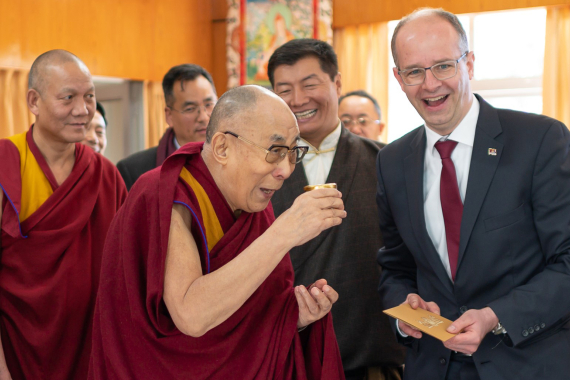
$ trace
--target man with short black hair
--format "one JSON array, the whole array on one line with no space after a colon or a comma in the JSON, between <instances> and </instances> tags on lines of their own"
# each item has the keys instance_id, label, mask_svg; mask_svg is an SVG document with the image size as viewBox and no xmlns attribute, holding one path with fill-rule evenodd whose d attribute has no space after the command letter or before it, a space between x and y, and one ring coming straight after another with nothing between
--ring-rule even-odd
<instances>
[{"instance_id":1,"label":"man with short black hair","mask_svg":"<svg viewBox=\"0 0 570 380\"><path fill-rule=\"evenodd\" d=\"M344 126L357 135L378 141L385 125L381 120L381 109L376 99L366 92L362 90L358 90L347 93L339 98L339 116Z\"/></svg>"},{"instance_id":2,"label":"man with short black hair","mask_svg":"<svg viewBox=\"0 0 570 380\"><path fill-rule=\"evenodd\" d=\"M268 73L274 90L288 105L297 118L303 145L309 145L310 149L303 160L272 200L276 215L280 215L288 209L303 191L304 186L332 182L336 183L341 193L348 215L346 221L341 225L324 232L312 241L291 250L291 257L295 271L295 284L311 284L313 278L325 277L342 296L335 306L333 321L343 361L346 378L360 380L380 370L387 379L399 379L398 369L403 362L403 351L396 342L387 318L382 312L376 292L380 270L375 259L377 250L382 243L377 212L369 205L375 201L375 160L381 145L377 142L356 136L343 127L338 116L338 101L341 91L341 76L339 72L336 54L330 45L322 41L311 39L299 39L290 41L278 48L269 60Z\"/></svg>"},{"instance_id":3,"label":"man with short black hair","mask_svg":"<svg viewBox=\"0 0 570 380\"><path fill-rule=\"evenodd\" d=\"M163 79L162 85L166 103L165 112L165 117L169 126L160 140L159 145L134 154L118 162L117 166L129 190L139 177L146 172L160 166L168 156L186 143L205 140L207 126L213 109L218 99L212 77L203 67L193 64L182 64L171 68Z\"/></svg>"}]
</instances>

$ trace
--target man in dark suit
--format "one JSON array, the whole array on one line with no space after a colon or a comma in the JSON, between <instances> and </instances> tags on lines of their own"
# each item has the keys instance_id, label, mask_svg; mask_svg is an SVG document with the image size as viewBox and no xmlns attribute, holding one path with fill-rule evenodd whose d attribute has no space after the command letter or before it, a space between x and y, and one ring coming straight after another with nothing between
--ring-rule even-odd
<instances>
[{"instance_id":1,"label":"man in dark suit","mask_svg":"<svg viewBox=\"0 0 570 380\"><path fill-rule=\"evenodd\" d=\"M396 341L391 330L388 318L382 314L376 289L379 279L379 269L375 261L376 251L382 243L376 210L369 203L374 202L376 187L373 178L375 170L375 159L382 144L354 135L344 128L338 117L338 101L341 91L341 80L335 52L326 42L310 39L292 40L278 48L269 60L268 73L274 90L290 107L297 119L302 139L301 145L309 145L309 150L302 162L271 199L277 217L288 209L303 191L304 186L333 182L338 184L348 216L345 223L326 232L302 246L292 249L290 253L295 272L295 283L309 285L315 278L326 277L330 284L338 290L340 297L333 315L333 321L347 379L363 379L370 373L371 378L399 379L399 368L403 362L403 351Z\"/></svg>"},{"instance_id":2,"label":"man in dark suit","mask_svg":"<svg viewBox=\"0 0 570 380\"><path fill-rule=\"evenodd\" d=\"M395 29L392 46L396 67L394 73L407 97L426 123L383 149L378 156L378 205L385 246L378 252L378 261L383 268L379 290L386 308L405 303L434 312L454 321L447 331L460 334L443 343L398 321L394 325L400 340L408 346L405 379L470 379L493 380L567 379L570 372L570 216L570 134L563 124L547 117L494 108L471 92L469 81L474 73L474 53L469 51L464 30L455 16L442 10L424 9L405 17Z\"/></svg>"},{"instance_id":3,"label":"man in dark suit","mask_svg":"<svg viewBox=\"0 0 570 380\"><path fill-rule=\"evenodd\" d=\"M169 126L160 140L159 145L131 155L116 164L129 190L141 175L161 165L166 158L183 145L190 142L205 141L207 127L211 113L217 101L217 95L212 77L206 70L196 64L182 64L171 68L163 79L162 85L166 102L165 113L166 122Z\"/></svg>"}]
</instances>

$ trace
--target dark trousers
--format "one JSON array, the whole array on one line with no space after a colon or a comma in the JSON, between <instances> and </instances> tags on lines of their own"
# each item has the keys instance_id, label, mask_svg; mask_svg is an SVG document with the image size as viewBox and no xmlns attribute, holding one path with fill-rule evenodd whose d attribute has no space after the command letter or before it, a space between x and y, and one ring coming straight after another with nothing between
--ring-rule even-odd
<instances>
[{"instance_id":1,"label":"dark trousers","mask_svg":"<svg viewBox=\"0 0 570 380\"><path fill-rule=\"evenodd\" d=\"M346 380L361 380L365 379L366 375L366 368L364 367L362 368L357 368L359 369L345 371L345 376Z\"/></svg>"},{"instance_id":2,"label":"dark trousers","mask_svg":"<svg viewBox=\"0 0 570 380\"><path fill-rule=\"evenodd\" d=\"M446 380L480 380L477 370L473 361L472 357L467 356L460 354L452 354L448 369L446 376Z\"/></svg>"},{"instance_id":3,"label":"dark trousers","mask_svg":"<svg viewBox=\"0 0 570 380\"><path fill-rule=\"evenodd\" d=\"M357 369L345 371L345 376L346 380L401 380L403 375L402 367L362 367Z\"/></svg>"}]
</instances>

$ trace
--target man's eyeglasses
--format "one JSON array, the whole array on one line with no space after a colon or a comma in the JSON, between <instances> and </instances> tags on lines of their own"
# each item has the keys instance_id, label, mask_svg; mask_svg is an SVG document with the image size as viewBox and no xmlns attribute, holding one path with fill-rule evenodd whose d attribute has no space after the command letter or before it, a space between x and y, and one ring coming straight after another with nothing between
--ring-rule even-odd
<instances>
[{"instance_id":1,"label":"man's eyeglasses","mask_svg":"<svg viewBox=\"0 0 570 380\"><path fill-rule=\"evenodd\" d=\"M172 110L177 112L184 116L193 116L199 113L202 107L203 109L204 107L204 112L206 112L210 116L215 106L216 102L210 101L212 102L207 102L203 104L195 104L189 105L182 110L178 110L170 106L166 106Z\"/></svg>"},{"instance_id":2,"label":"man's eyeglasses","mask_svg":"<svg viewBox=\"0 0 570 380\"><path fill-rule=\"evenodd\" d=\"M350 128L354 126L365 127L372 124L380 124L380 120L374 120L368 117L360 117L356 119L345 117L347 118L341 118L341 120L345 127Z\"/></svg>"},{"instance_id":3,"label":"man's eyeglasses","mask_svg":"<svg viewBox=\"0 0 570 380\"><path fill-rule=\"evenodd\" d=\"M427 70L431 70L434 77L440 81L452 78L457 74L457 65L461 59L462 59L470 52L465 52L461 57L456 60L447 61L438 63L430 67L424 68L412 68L404 70L398 70L398 73L402 79L403 83L408 86L412 86L421 85L425 80Z\"/></svg>"},{"instance_id":4,"label":"man's eyeglasses","mask_svg":"<svg viewBox=\"0 0 570 380\"><path fill-rule=\"evenodd\" d=\"M223 134L228 134L233 136L266 152L266 156L265 159L267 162L272 164L281 162L288 155L290 163L295 164L300 163L310 147L305 146L296 146L290 149L288 146L280 145L272 145L267 149L230 131L227 131Z\"/></svg>"}]
</instances>

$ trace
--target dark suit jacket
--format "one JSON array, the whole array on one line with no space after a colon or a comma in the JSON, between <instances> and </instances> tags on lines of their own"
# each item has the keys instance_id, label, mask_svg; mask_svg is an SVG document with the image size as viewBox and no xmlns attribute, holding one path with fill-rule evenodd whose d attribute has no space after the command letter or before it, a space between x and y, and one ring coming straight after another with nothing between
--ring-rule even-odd
<instances>
[{"instance_id":1,"label":"dark suit jacket","mask_svg":"<svg viewBox=\"0 0 570 380\"><path fill-rule=\"evenodd\" d=\"M303 245L292 249L290 253L295 272L295 284L309 285L320 278L325 278L328 282L339 294L339 299L332 309L333 321L345 370L350 370L362 367L386 365L397 366L403 364L403 351L397 342L390 328L388 320L382 311L376 290L379 279L379 269L375 259L376 252L382 245L382 240L378 226L378 216L373 204L376 191L374 176L375 168L375 159L382 144L356 136L343 127L327 182L335 182L342 193L343 200L348 217L339 225L323 232L319 236ZM303 187L308 184L303 165L299 164L291 176L275 194L272 201L276 216L290 208L293 202L303 191Z\"/></svg>"},{"instance_id":2,"label":"dark suit jacket","mask_svg":"<svg viewBox=\"0 0 570 380\"><path fill-rule=\"evenodd\" d=\"M458 266L454 285L448 276L426 230L424 214L423 183L426 140L424 126L420 127L384 148L378 156L378 191L377 200L385 246L378 254L378 262L384 267L379 288L385 307L393 307L404 301L408 293L417 293L424 299L438 304L444 317L454 320L466 310L490 306L509 333L505 340L488 333L473 358L482 380L568 379L570 371L570 161L570 134L563 124L548 117L494 108L478 97L481 106L477 123L461 226ZM420 340L404 339L409 345L405 369L407 379L444 379L450 353L440 342L426 335ZM496 149L496 156L489 152L490 147Z\"/></svg>"},{"instance_id":3,"label":"dark suit jacket","mask_svg":"<svg viewBox=\"0 0 570 380\"><path fill-rule=\"evenodd\" d=\"M135 153L118 162L117 167L129 191L132 186L141 175L155 168L156 166L157 153L158 147L153 147L148 149Z\"/></svg>"}]
</instances>

